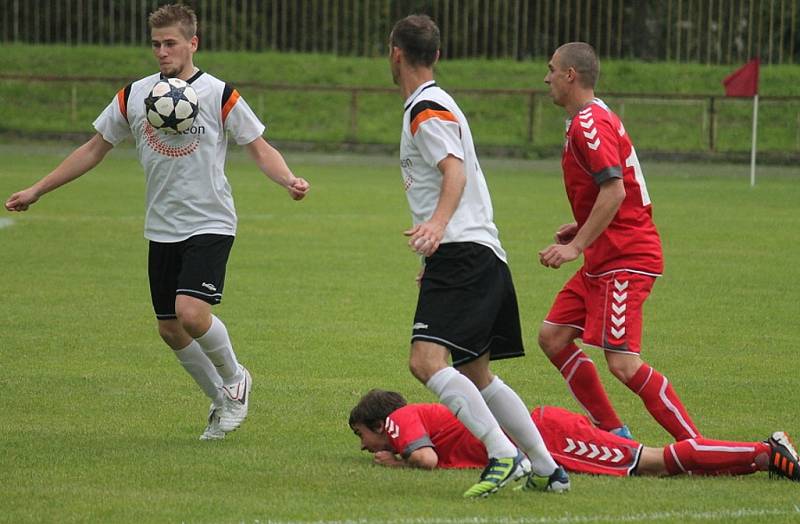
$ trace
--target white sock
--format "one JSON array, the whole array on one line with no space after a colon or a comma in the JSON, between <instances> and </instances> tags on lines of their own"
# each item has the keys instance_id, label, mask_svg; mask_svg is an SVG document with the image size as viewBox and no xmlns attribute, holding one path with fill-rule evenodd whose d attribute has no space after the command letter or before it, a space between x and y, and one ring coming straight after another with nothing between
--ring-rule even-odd
<instances>
[{"instance_id":1,"label":"white sock","mask_svg":"<svg viewBox=\"0 0 800 524\"><path fill-rule=\"evenodd\" d=\"M242 380L243 376L240 370L226 327L216 316L212 315L212 322L210 327L204 335L195 339L198 343L207 357L213 364L223 381L225 385L234 384Z\"/></svg>"},{"instance_id":2,"label":"white sock","mask_svg":"<svg viewBox=\"0 0 800 524\"><path fill-rule=\"evenodd\" d=\"M517 453L517 449L504 433L495 419L475 385L465 376L452 367L447 367L434 374L429 380L426 385L440 400L467 428L473 435L484 443L490 458L514 457Z\"/></svg>"},{"instance_id":3,"label":"white sock","mask_svg":"<svg viewBox=\"0 0 800 524\"><path fill-rule=\"evenodd\" d=\"M209 358L205 355L197 341L193 340L188 346L180 350L173 351L175 355L184 368L200 387L207 396L216 404L221 404L222 396L221 388L223 383L221 377L212 363Z\"/></svg>"},{"instance_id":4,"label":"white sock","mask_svg":"<svg viewBox=\"0 0 800 524\"><path fill-rule=\"evenodd\" d=\"M538 475L550 475L555 471L557 465L548 451L539 431L532 419L525 405L518 395L497 376L481 393L489 409L503 429L531 460L533 471Z\"/></svg>"}]
</instances>

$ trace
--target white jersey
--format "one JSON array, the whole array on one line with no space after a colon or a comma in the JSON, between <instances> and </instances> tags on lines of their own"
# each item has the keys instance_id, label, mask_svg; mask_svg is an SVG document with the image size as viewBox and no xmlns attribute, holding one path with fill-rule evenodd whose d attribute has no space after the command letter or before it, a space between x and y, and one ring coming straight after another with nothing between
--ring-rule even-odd
<instances>
[{"instance_id":1,"label":"white jersey","mask_svg":"<svg viewBox=\"0 0 800 524\"><path fill-rule=\"evenodd\" d=\"M506 255L500 243L497 228L493 221L493 210L488 188L477 158L470 129L466 118L450 95L430 81L423 84L406 100L400 149L401 170L414 225L428 221L435 211L441 192L442 174L438 167L440 161L451 155L463 161L466 179L466 183L461 200L445 231L442 243L461 242L474 242L490 247L500 259L506 262Z\"/></svg>"},{"instance_id":2,"label":"white jersey","mask_svg":"<svg viewBox=\"0 0 800 524\"><path fill-rule=\"evenodd\" d=\"M115 98L95 121L93 125L106 141L115 146L132 133L135 140L139 158L146 176L145 238L159 242L177 242L199 234L235 235L237 220L230 185L224 173L224 167L227 149L227 132L238 145L246 145L261 136L265 128L237 91L222 81L203 71L199 71L188 81L197 93L199 112L191 129L179 134L154 129L146 119L144 101L161 75L155 74L132 83L120 90Z\"/></svg>"}]
</instances>

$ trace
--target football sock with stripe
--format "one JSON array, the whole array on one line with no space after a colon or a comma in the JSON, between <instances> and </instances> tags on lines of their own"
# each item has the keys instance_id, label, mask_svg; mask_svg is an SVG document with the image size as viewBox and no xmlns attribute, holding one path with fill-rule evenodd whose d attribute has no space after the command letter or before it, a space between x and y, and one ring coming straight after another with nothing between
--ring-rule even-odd
<instances>
[{"instance_id":1,"label":"football sock with stripe","mask_svg":"<svg viewBox=\"0 0 800 524\"><path fill-rule=\"evenodd\" d=\"M222 394L220 389L222 386L222 379L211 361L205 354L196 340L193 340L189 345L182 349L173 351L175 355L184 368L200 387L206 395L216 404L221 404Z\"/></svg>"},{"instance_id":2,"label":"football sock with stripe","mask_svg":"<svg viewBox=\"0 0 800 524\"><path fill-rule=\"evenodd\" d=\"M212 322L210 327L206 333L195 339L199 344L205 354L213 364L222 378L224 384L229 385L240 381L243 377L226 328L223 322L212 314Z\"/></svg>"},{"instance_id":3,"label":"football sock with stripe","mask_svg":"<svg viewBox=\"0 0 800 524\"><path fill-rule=\"evenodd\" d=\"M603 386L594 363L591 358L580 349L573 342L564 348L551 358L551 362L560 372L565 379L568 387L575 399L582 407L594 424L601 429L608 431L621 427L623 424L614 409Z\"/></svg>"},{"instance_id":4,"label":"football sock with stripe","mask_svg":"<svg viewBox=\"0 0 800 524\"><path fill-rule=\"evenodd\" d=\"M547 449L539 431L532 419L524 403L514 390L504 383L499 377L495 376L494 380L480 392L487 405L501 427L531 460L533 470L536 474L549 476L556 470L557 466Z\"/></svg>"},{"instance_id":5,"label":"football sock with stripe","mask_svg":"<svg viewBox=\"0 0 800 524\"><path fill-rule=\"evenodd\" d=\"M426 387L434 393L440 400L467 428L473 435L484 443L490 458L516 457L517 453L516 447L503 432L476 386L465 376L452 367L446 367L435 373L426 383Z\"/></svg>"},{"instance_id":6,"label":"football sock with stripe","mask_svg":"<svg viewBox=\"0 0 800 524\"><path fill-rule=\"evenodd\" d=\"M643 364L625 385L641 398L646 408L660 425L665 429L678 441L701 436L679 398L666 378L647 364Z\"/></svg>"},{"instance_id":7,"label":"football sock with stripe","mask_svg":"<svg viewBox=\"0 0 800 524\"><path fill-rule=\"evenodd\" d=\"M770 445L764 442L734 442L713 440L700 437L681 441L664 447L663 456L666 468L670 475L689 473L699 475L736 475L747 474L767 469L770 455Z\"/></svg>"}]
</instances>

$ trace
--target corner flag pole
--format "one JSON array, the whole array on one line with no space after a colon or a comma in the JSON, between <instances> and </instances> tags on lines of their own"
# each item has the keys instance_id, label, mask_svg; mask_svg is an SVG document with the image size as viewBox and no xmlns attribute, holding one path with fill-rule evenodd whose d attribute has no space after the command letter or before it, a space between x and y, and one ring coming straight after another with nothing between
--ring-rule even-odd
<instances>
[{"instance_id":1,"label":"corner flag pole","mask_svg":"<svg viewBox=\"0 0 800 524\"><path fill-rule=\"evenodd\" d=\"M753 115L752 134L751 157L751 164L750 183L751 187L755 187L755 173L756 159L757 129L758 105L759 95L756 93L753 98Z\"/></svg>"},{"instance_id":2,"label":"corner flag pole","mask_svg":"<svg viewBox=\"0 0 800 524\"><path fill-rule=\"evenodd\" d=\"M750 184L752 188L755 184L756 141L757 131L758 95L758 87L760 60L756 57L726 77L722 82L725 88L725 95L729 97L753 97L753 117L752 134L751 157L751 167Z\"/></svg>"}]
</instances>

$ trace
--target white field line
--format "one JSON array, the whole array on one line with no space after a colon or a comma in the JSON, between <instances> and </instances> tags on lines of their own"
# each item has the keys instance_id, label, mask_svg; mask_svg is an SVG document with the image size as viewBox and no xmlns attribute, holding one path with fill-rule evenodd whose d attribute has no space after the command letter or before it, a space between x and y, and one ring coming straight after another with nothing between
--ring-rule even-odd
<instances>
[{"instance_id":1,"label":"white field line","mask_svg":"<svg viewBox=\"0 0 800 524\"><path fill-rule=\"evenodd\" d=\"M0 229L1 229L12 226L14 224L14 220L9 218L0 218Z\"/></svg>"},{"instance_id":2,"label":"white field line","mask_svg":"<svg viewBox=\"0 0 800 524\"><path fill-rule=\"evenodd\" d=\"M793 516L800 519L800 506L794 505L790 508L738 508L710 511L671 511L609 515L566 515L559 517L486 518L482 517L462 518L419 518L397 519L368 519L300 521L261 520L239 521L242 524L404 524L565 524L599 523L612 522L641 522L671 520L678 522L695 521L727 521L757 517L768 517Z\"/></svg>"}]
</instances>

